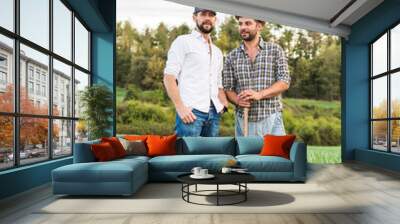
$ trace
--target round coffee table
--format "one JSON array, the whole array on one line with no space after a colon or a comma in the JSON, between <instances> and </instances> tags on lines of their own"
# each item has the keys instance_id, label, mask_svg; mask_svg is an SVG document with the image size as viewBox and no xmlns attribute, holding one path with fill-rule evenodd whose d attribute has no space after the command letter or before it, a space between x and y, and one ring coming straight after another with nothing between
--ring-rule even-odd
<instances>
[{"instance_id":1,"label":"round coffee table","mask_svg":"<svg viewBox=\"0 0 400 224\"><path fill-rule=\"evenodd\" d=\"M246 173L231 173L225 174L219 173L213 174L215 177L211 179L194 179L190 177L191 173L187 174L178 175L177 180L182 183L182 199L187 202L190 203L202 205L217 205L217 206L238 204L247 201L247 193L249 190L246 184L255 180L255 178L253 175ZM216 204L209 204L197 203L190 200L190 196L216 197ZM220 203L221 197L231 197L234 196L240 196L239 200L229 203ZM196 185L215 185L217 189L213 190L198 190ZM234 185L238 186L237 190L228 190L220 189L220 185ZM192 185L196 186L194 191L190 191L190 186L194 186ZM214 192L216 194L205 194L210 192Z\"/></svg>"}]
</instances>

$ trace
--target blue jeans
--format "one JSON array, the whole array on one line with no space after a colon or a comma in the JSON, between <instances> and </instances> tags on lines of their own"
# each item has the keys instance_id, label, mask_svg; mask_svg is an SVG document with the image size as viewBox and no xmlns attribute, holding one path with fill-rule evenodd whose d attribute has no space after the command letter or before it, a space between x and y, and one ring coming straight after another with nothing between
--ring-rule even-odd
<instances>
[{"instance_id":1,"label":"blue jeans","mask_svg":"<svg viewBox=\"0 0 400 224\"><path fill-rule=\"evenodd\" d=\"M251 136L263 136L267 134L281 136L286 134L284 126L281 112L277 112L262 120L255 122L248 122L248 135ZM243 118L236 115L235 118L235 135L238 136L243 136Z\"/></svg>"},{"instance_id":2,"label":"blue jeans","mask_svg":"<svg viewBox=\"0 0 400 224\"><path fill-rule=\"evenodd\" d=\"M185 124L177 113L176 118L176 133L179 137L190 136L214 137L219 135L219 131L220 119L221 115L216 111L215 107L211 104L212 105L210 108L209 113L205 113L194 109L192 110L193 114L198 118L192 123Z\"/></svg>"}]
</instances>

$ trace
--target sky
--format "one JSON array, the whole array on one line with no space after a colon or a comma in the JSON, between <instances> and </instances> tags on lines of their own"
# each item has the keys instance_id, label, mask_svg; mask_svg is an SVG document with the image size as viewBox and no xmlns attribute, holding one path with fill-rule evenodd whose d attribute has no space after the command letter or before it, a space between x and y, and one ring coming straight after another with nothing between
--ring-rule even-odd
<instances>
[{"instance_id":1,"label":"sky","mask_svg":"<svg viewBox=\"0 0 400 224\"><path fill-rule=\"evenodd\" d=\"M183 23L185 23L191 27L195 26L192 20L193 7L191 7L171 2L162 0L143 0L139 1L125 0L117 0L117 21L130 21L133 26L140 31L142 31L147 27L151 28L155 28L160 22L164 22L168 27L180 25ZM219 26L224 20L229 15L221 13L217 13L217 22L216 26Z\"/></svg>"}]
</instances>

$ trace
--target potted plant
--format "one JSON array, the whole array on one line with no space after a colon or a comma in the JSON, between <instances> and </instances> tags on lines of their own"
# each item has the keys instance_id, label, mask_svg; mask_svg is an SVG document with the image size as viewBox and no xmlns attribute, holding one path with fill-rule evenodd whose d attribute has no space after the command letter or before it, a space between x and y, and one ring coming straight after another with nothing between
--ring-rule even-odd
<instances>
[{"instance_id":1,"label":"potted plant","mask_svg":"<svg viewBox=\"0 0 400 224\"><path fill-rule=\"evenodd\" d=\"M80 105L83 109L82 117L84 120L88 130L88 136L89 140L97 139L106 136L110 136L109 130L112 124L112 105L113 101L112 94L108 87L104 85L100 84L96 84L89 87L86 87L85 90L81 92L80 101Z\"/></svg>"}]
</instances>

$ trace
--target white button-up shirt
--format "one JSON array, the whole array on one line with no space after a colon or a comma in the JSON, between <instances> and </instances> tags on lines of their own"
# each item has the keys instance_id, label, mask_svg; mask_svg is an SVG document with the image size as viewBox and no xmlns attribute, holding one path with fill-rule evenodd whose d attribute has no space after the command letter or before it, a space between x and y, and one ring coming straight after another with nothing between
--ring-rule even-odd
<instances>
[{"instance_id":1,"label":"white button-up shirt","mask_svg":"<svg viewBox=\"0 0 400 224\"><path fill-rule=\"evenodd\" d=\"M212 101L215 107L218 112L222 111L223 106L218 97L218 89L222 87L223 56L221 50L210 41L210 44L204 39L200 32L195 30L190 34L178 36L173 42L169 50L164 74L173 75L177 78L181 98L185 106L193 108L208 114L210 106L210 100Z\"/></svg>"}]
</instances>

